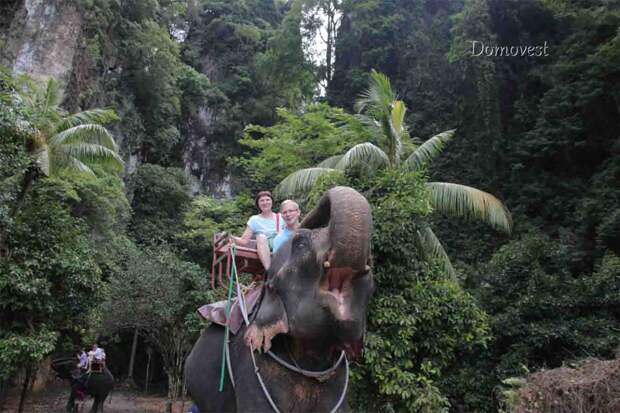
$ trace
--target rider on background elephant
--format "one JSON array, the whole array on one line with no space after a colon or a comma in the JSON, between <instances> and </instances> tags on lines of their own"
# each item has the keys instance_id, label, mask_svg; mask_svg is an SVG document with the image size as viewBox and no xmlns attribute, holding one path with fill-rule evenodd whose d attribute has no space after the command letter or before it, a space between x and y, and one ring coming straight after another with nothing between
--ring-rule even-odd
<instances>
[{"instance_id":1,"label":"rider on background elephant","mask_svg":"<svg viewBox=\"0 0 620 413\"><path fill-rule=\"evenodd\" d=\"M230 354L230 372L226 374L223 391L218 391L224 335L224 328L213 324L203 333L186 361L186 378L188 390L201 412L238 411L273 411L272 402L279 411L300 412L330 411L335 407L340 411L348 411L347 403L341 403L346 391L347 375L346 362L338 364L342 350L353 356L360 354L366 323L366 313L369 300L374 290L374 284L370 267L370 241L372 221L369 204L364 197L351 188L337 187L329 190L302 223L300 230L274 254L257 310L250 316L250 325L231 338L228 350ZM289 365L297 366L297 372L268 355L256 353L252 350L269 351ZM329 371L320 377L311 378L313 371ZM255 372L253 356L264 385Z\"/></svg>"},{"instance_id":2,"label":"rider on background elephant","mask_svg":"<svg viewBox=\"0 0 620 413\"><path fill-rule=\"evenodd\" d=\"M85 393L93 397L93 403L90 412L95 413L103 410L104 403L114 386L114 378L107 367L103 367L102 372L83 372L75 361L74 357L63 357L52 360L52 368L60 378L68 380L71 386L71 390L67 406L67 411L72 412L76 410L75 401L82 398Z\"/></svg>"}]
</instances>

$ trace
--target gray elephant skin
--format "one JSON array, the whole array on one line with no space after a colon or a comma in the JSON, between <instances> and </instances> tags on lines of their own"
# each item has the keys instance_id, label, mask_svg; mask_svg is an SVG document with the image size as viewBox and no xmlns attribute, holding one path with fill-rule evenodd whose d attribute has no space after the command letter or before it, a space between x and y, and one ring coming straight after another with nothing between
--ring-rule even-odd
<instances>
[{"instance_id":1,"label":"gray elephant skin","mask_svg":"<svg viewBox=\"0 0 620 413\"><path fill-rule=\"evenodd\" d=\"M372 220L369 203L361 194L348 187L334 187L324 194L316 208L310 212L293 238L280 248L274 256L255 311L250 316L250 324L229 339L230 367L234 382L234 387L226 368L223 392L219 391L223 344L225 332L223 327L212 324L203 332L186 361L185 374L188 391L201 412L274 412L258 380L251 357L250 348L255 349L256 363L269 394L280 412L330 412L338 403L343 391L347 373L344 363L340 364L333 374L322 381L307 377L285 367L263 352L270 350L288 363L310 371L322 371L332 367L344 349L349 356L357 356L361 351L366 324L367 307L375 288L371 270L370 243ZM350 411L346 399L336 411Z\"/></svg>"},{"instance_id":2,"label":"gray elephant skin","mask_svg":"<svg viewBox=\"0 0 620 413\"><path fill-rule=\"evenodd\" d=\"M66 410L70 412L76 411L75 401L77 396L77 392L80 387L87 395L92 396L93 402L90 413L103 412L104 403L114 386L114 378L110 371L106 368L101 372L88 373L81 379L81 383L76 379L80 374L76 366L77 360L73 357L64 357L56 359L52 363L52 368L60 378L68 380L71 386L71 390Z\"/></svg>"}]
</instances>

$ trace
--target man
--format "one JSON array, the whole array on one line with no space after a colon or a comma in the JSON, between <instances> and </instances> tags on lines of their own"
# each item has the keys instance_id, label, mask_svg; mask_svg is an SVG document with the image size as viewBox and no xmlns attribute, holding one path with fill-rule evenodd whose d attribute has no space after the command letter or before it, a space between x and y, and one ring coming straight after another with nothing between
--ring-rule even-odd
<instances>
[{"instance_id":1,"label":"man","mask_svg":"<svg viewBox=\"0 0 620 413\"><path fill-rule=\"evenodd\" d=\"M286 225L284 230L280 231L273 241L273 251L274 253L288 240L292 238L295 232L299 228L300 224L299 222L300 210L298 204L292 200L284 200L281 205L281 214Z\"/></svg>"},{"instance_id":2,"label":"man","mask_svg":"<svg viewBox=\"0 0 620 413\"><path fill-rule=\"evenodd\" d=\"M93 343L92 350L88 352L89 362L89 371L101 371L105 366L106 357L105 352L103 348L99 347L97 343Z\"/></svg>"},{"instance_id":3,"label":"man","mask_svg":"<svg viewBox=\"0 0 620 413\"><path fill-rule=\"evenodd\" d=\"M84 349L78 349L77 353L78 355L78 361L79 359L78 368L82 371L83 371L87 370L88 366L88 356Z\"/></svg>"}]
</instances>

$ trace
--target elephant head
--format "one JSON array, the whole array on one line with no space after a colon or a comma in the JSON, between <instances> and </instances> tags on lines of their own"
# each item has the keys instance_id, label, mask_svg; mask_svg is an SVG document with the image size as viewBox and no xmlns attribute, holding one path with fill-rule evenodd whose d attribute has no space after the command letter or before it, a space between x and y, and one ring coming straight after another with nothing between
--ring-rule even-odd
<instances>
[{"instance_id":1,"label":"elephant head","mask_svg":"<svg viewBox=\"0 0 620 413\"><path fill-rule=\"evenodd\" d=\"M358 353L365 329L367 305L374 290L374 283L370 266L370 242L372 219L369 204L361 194L348 187L334 187L324 194L318 205L303 221L300 228L291 240L281 247L274 256L264 288L262 302L245 335L246 344L255 349L269 350L273 338L280 333L305 342L318 343L321 348L342 348Z\"/></svg>"}]
</instances>

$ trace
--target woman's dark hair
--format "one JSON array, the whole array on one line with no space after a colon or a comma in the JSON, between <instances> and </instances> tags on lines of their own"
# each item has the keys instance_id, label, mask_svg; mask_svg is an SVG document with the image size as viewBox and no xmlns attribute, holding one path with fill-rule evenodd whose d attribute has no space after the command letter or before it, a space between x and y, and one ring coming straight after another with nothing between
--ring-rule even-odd
<instances>
[{"instance_id":1,"label":"woman's dark hair","mask_svg":"<svg viewBox=\"0 0 620 413\"><path fill-rule=\"evenodd\" d=\"M266 196L270 197L272 201L272 204L274 200L271 192L267 191L259 191L255 198L255 205L259 212L261 211L258 204L260 198Z\"/></svg>"}]
</instances>

